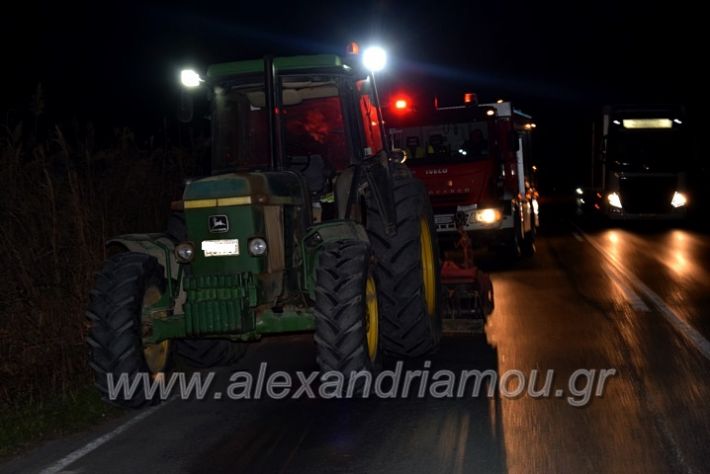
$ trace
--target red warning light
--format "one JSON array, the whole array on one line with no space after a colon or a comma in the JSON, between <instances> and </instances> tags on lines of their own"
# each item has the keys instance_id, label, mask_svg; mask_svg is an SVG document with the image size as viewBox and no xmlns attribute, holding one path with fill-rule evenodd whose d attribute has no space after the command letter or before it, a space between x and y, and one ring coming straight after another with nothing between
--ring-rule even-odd
<instances>
[{"instance_id":1,"label":"red warning light","mask_svg":"<svg viewBox=\"0 0 710 474\"><path fill-rule=\"evenodd\" d=\"M401 110L406 110L408 107L408 103L406 99L397 99L394 104L396 109Z\"/></svg>"},{"instance_id":2,"label":"red warning light","mask_svg":"<svg viewBox=\"0 0 710 474\"><path fill-rule=\"evenodd\" d=\"M348 55L358 55L359 53L360 47L358 43L353 41L353 42L349 43L346 48L346 51Z\"/></svg>"},{"instance_id":3,"label":"red warning light","mask_svg":"<svg viewBox=\"0 0 710 474\"><path fill-rule=\"evenodd\" d=\"M476 102L476 97L475 93L470 92L466 92L465 94L464 92L464 103L467 104L472 104Z\"/></svg>"}]
</instances>

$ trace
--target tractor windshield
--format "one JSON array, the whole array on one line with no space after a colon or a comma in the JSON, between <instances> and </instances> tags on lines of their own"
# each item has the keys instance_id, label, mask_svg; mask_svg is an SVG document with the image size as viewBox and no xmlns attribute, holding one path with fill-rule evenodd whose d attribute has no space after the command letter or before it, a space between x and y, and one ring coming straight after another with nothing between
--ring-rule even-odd
<instances>
[{"instance_id":1,"label":"tractor windshield","mask_svg":"<svg viewBox=\"0 0 710 474\"><path fill-rule=\"evenodd\" d=\"M333 170L346 168L351 162L352 153L345 130L340 93L336 82L327 77L282 77L282 129L284 133L284 167L301 166L306 167L311 162L322 162L324 167ZM270 167L268 116L263 83L220 85L215 90L213 120L213 172L254 169L264 169Z\"/></svg>"}]
</instances>

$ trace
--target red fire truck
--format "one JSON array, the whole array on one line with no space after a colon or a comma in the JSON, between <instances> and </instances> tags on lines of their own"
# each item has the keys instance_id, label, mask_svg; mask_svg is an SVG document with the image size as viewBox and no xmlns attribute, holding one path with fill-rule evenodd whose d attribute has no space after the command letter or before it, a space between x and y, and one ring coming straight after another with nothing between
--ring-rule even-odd
<instances>
[{"instance_id":1,"label":"red fire truck","mask_svg":"<svg viewBox=\"0 0 710 474\"><path fill-rule=\"evenodd\" d=\"M436 100L431 110L413 109L406 99L393 99L387 120L393 146L405 150L408 164L415 175L424 182L430 195L440 241L445 248L452 243L459 245L462 230L475 246L495 247L516 258L534 254L536 231L539 225L537 194L534 187L534 166L530 164L531 134L535 127L532 117L516 109L511 102L500 100L494 103L478 104L474 94L466 93L462 105L440 106Z\"/></svg>"}]
</instances>

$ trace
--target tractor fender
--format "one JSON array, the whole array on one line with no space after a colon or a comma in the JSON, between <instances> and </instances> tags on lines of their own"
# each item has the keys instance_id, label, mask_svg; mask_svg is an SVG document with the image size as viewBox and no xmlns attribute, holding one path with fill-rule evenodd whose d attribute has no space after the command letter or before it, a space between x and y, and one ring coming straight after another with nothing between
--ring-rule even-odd
<instances>
[{"instance_id":1,"label":"tractor fender","mask_svg":"<svg viewBox=\"0 0 710 474\"><path fill-rule=\"evenodd\" d=\"M178 279L178 273L179 265L175 256L174 251L175 243L165 234L154 233L150 234L128 234L115 237L106 242L106 249L117 248L127 251L141 253L150 255L156 258L164 270L164 276L173 280Z\"/></svg>"},{"instance_id":2,"label":"tractor fender","mask_svg":"<svg viewBox=\"0 0 710 474\"><path fill-rule=\"evenodd\" d=\"M337 241L350 240L369 242L369 238L366 229L360 224L351 220L335 220L320 224L311 227L306 235L304 240L308 246L317 248L325 243Z\"/></svg>"}]
</instances>

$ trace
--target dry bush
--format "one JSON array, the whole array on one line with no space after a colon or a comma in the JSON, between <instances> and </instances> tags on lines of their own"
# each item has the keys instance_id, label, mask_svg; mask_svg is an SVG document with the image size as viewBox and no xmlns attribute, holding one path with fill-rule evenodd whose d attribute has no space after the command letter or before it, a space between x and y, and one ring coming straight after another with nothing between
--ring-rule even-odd
<instances>
[{"instance_id":1,"label":"dry bush","mask_svg":"<svg viewBox=\"0 0 710 474\"><path fill-rule=\"evenodd\" d=\"M68 391L91 381L87 363L85 307L95 274L104 258L103 242L119 233L160 231L164 229L170 202L177 195L191 161L186 152L166 146L142 149L137 146L131 132L125 129L115 131L114 145L99 151L93 151L87 141L70 144L59 127L54 127L42 143L26 138L19 126L0 136L0 336L0 404L42 399Z\"/></svg>"}]
</instances>

